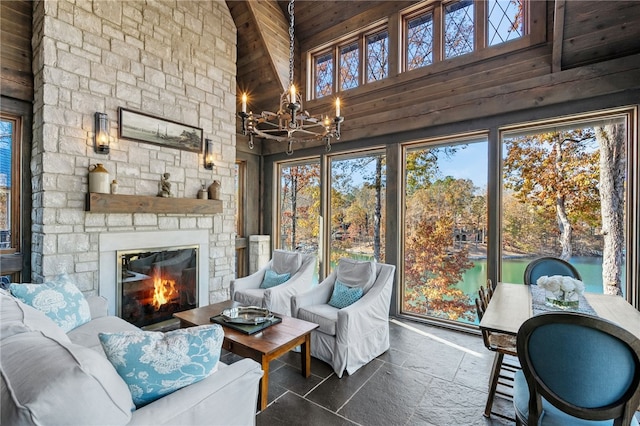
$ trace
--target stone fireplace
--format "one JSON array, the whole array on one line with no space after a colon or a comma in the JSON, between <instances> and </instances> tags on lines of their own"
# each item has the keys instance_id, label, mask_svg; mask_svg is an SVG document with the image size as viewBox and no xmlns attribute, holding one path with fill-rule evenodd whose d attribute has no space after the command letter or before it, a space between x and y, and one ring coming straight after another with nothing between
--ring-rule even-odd
<instances>
[{"instance_id":1,"label":"stone fireplace","mask_svg":"<svg viewBox=\"0 0 640 426\"><path fill-rule=\"evenodd\" d=\"M236 28L226 2L177 1L168 6L162 2L120 2L59 0L55 2L33 2L33 145L31 149L32 179L32 218L31 273L33 282L44 282L66 272L85 295L99 294L108 300L109 314L115 315L117 308L117 251L198 245L198 305L229 299L229 282L234 278L235 250L235 202L234 179L236 155ZM131 109L163 119L201 128L203 139L213 139L215 169L205 170L202 153L119 138L119 107ZM88 167L101 162L118 185L117 194L99 194L122 198L98 201L112 211L100 211L88 206ZM93 150L95 111L109 116L110 153L106 155ZM209 184L215 180L221 183L219 209L198 210L202 204L213 200L197 200L197 194L203 183ZM159 183L166 172L170 174L172 198L157 197ZM127 196L136 197L129 203Z\"/></svg>"},{"instance_id":2,"label":"stone fireplace","mask_svg":"<svg viewBox=\"0 0 640 426\"><path fill-rule=\"evenodd\" d=\"M109 313L117 315L140 327L171 319L173 313L195 307L209 304L209 249L208 232L186 230L184 231L167 231L104 233L100 235L99 246L100 279L99 294L108 300Z\"/></svg>"}]
</instances>

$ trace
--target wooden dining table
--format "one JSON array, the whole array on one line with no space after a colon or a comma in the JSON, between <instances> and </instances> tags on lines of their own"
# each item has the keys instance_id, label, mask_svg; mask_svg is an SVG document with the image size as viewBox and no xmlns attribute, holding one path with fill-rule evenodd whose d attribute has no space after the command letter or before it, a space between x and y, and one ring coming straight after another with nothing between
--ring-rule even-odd
<instances>
[{"instance_id":1,"label":"wooden dining table","mask_svg":"<svg viewBox=\"0 0 640 426\"><path fill-rule=\"evenodd\" d=\"M516 335L521 325L533 315L532 293L530 287L522 284L498 283L488 306L479 325L480 328L490 331ZM599 317L615 323L640 338L640 312L636 309L623 298L618 296L590 293L585 293L584 297Z\"/></svg>"}]
</instances>

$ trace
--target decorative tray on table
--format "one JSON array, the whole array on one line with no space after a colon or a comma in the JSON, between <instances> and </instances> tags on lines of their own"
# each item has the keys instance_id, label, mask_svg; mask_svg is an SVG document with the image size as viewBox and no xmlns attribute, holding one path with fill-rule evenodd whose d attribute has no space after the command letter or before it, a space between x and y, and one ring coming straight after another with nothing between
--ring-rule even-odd
<instances>
[{"instance_id":1,"label":"decorative tray on table","mask_svg":"<svg viewBox=\"0 0 640 426\"><path fill-rule=\"evenodd\" d=\"M267 309L252 306L246 307L238 307L226 309L220 314L210 318L211 321L228 327L246 334L253 334L282 321L282 318L276 316Z\"/></svg>"}]
</instances>

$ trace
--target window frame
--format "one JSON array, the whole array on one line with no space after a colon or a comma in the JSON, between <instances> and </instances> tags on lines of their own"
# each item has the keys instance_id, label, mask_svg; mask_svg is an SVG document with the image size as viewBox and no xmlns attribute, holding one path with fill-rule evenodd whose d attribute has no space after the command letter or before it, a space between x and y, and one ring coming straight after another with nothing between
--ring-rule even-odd
<instances>
[{"instance_id":1,"label":"window frame","mask_svg":"<svg viewBox=\"0 0 640 426\"><path fill-rule=\"evenodd\" d=\"M361 37L349 39L337 45L335 52L336 62L335 73L336 79L334 94L337 93L358 88L364 84L364 70L362 58L363 45ZM348 47L357 43L358 55L358 73L357 80L358 84L354 87L342 89L341 73L340 71L342 67L341 60L341 51L346 47Z\"/></svg>"},{"instance_id":2,"label":"window frame","mask_svg":"<svg viewBox=\"0 0 640 426\"><path fill-rule=\"evenodd\" d=\"M323 250L321 258L329 260L323 263L323 267L322 271L325 277L332 272L331 268L332 236L332 220L333 210L331 205L332 187L333 183L332 174L332 166L334 161L340 161L351 160L360 158L382 156L388 162L387 152L384 146L377 145L368 148L337 152L329 154L323 156L323 161L325 172L322 177L321 197L322 203L321 215L324 219L324 225L319 237L322 241L321 246ZM386 237L389 231L386 227L386 199L388 196L387 192L389 184L387 166L385 166L384 187L384 200L382 209L384 218L381 222L381 230L385 230L383 234L385 240L381 247L386 247Z\"/></svg>"},{"instance_id":3,"label":"window frame","mask_svg":"<svg viewBox=\"0 0 640 426\"><path fill-rule=\"evenodd\" d=\"M308 77L308 92L307 100L324 100L331 96L358 89L379 81L388 79L392 75L391 62L391 51L392 33L389 27L387 20L383 22L377 22L339 39L327 45L323 45L307 52L307 63L309 68ZM366 39L370 36L385 31L387 32L387 52L389 56L387 59L387 76L382 79L367 82L366 53ZM359 60L358 71L358 86L344 90L340 89L340 49L358 42L358 56ZM316 88L317 80L317 75L316 70L317 58L325 55L331 52L333 64L332 83L332 93L318 97Z\"/></svg>"},{"instance_id":4,"label":"window frame","mask_svg":"<svg viewBox=\"0 0 640 426\"><path fill-rule=\"evenodd\" d=\"M496 254L497 260L497 268L496 275L499 281L502 279L503 238L502 231L503 204L502 193L503 185L502 170L503 166L502 157L502 145L505 137L520 133L529 133L544 130L555 127L573 127L598 121L604 121L611 117L624 117L626 122L627 150L626 170L627 180L625 187L625 217L624 221L625 237L625 247L627 260L625 265L626 281L621 284L625 287L625 299L632 304L640 304L640 287L633 285L638 275L638 265L634 265L633 258L637 259L639 251L638 247L639 239L637 218L640 217L640 207L638 203L640 199L640 188L632 183L633 178L637 179L640 172L640 158L637 143L640 126L638 106L634 105L616 108L598 109L581 113L562 115L551 118L526 122L515 123L498 128L499 166L498 178L494 189L498 195L497 202L500 208L496 210L498 224L497 229L494 233L497 245L492 248Z\"/></svg>"},{"instance_id":5,"label":"window frame","mask_svg":"<svg viewBox=\"0 0 640 426\"><path fill-rule=\"evenodd\" d=\"M457 61L461 58L489 50L497 55L508 51L517 50L544 41L546 28L532 33L531 20L544 15L545 11L544 7L533 3L540 3L533 0L524 0L523 36L517 38L492 45L488 45L489 29L488 21L489 17L488 2L484 0L474 0L474 35L473 39L474 47L473 51L461 55L445 58L444 45L445 36L444 32L445 8L450 4L461 0L452 0L445 2L422 2L418 5L406 9L400 13L401 43L401 73L414 72L420 69L431 67L441 62ZM407 37L409 21L431 12L433 16L433 56L431 64L412 69L408 69L408 44ZM543 22L539 18L537 22Z\"/></svg>"},{"instance_id":6,"label":"window frame","mask_svg":"<svg viewBox=\"0 0 640 426\"><path fill-rule=\"evenodd\" d=\"M22 153L21 145L23 120L21 116L0 112L0 118L4 121L9 121L13 123L13 128L11 140L12 144L11 151L11 180L12 184L10 190L6 192L9 194L11 202L7 212L10 222L9 231L10 229L10 244L9 248L0 248L0 254L11 254L21 251L21 230L22 220L21 213L22 169L21 165Z\"/></svg>"},{"instance_id":7,"label":"window frame","mask_svg":"<svg viewBox=\"0 0 640 426\"><path fill-rule=\"evenodd\" d=\"M437 46L440 44L440 38L441 26L437 14L437 7L433 4L429 4L428 6L417 9L405 14L401 17L402 27L402 49L400 49L402 58L402 71L405 72L427 67L434 64L439 58ZM409 33L409 22L428 14L431 14L431 19L433 27L432 40L431 64L420 66L410 69L409 68L409 55L408 51L409 43L408 39Z\"/></svg>"},{"instance_id":8,"label":"window frame","mask_svg":"<svg viewBox=\"0 0 640 426\"><path fill-rule=\"evenodd\" d=\"M491 142L490 133L487 129L473 131L448 134L399 143L400 157L398 172L399 183L398 238L398 268L397 307L400 316L423 320L441 324L445 324L451 327L466 330L476 327L472 324L448 319L406 312L403 307L405 296L405 282L406 236L404 232L407 228L406 222L407 214L407 194L406 187L407 165L407 154L413 150L423 148L429 149L486 141L487 147L487 160L489 160L491 153L489 146ZM486 224L487 236L491 236L491 222L487 211ZM489 176L487 176L487 193L491 190ZM487 278L491 275L487 269ZM488 170L489 175L492 171ZM489 197L486 202L489 203ZM489 252L489 246L486 251Z\"/></svg>"},{"instance_id":9,"label":"window frame","mask_svg":"<svg viewBox=\"0 0 640 426\"><path fill-rule=\"evenodd\" d=\"M311 56L311 66L312 86L312 90L307 91L312 93L313 99L321 99L329 97L335 94L337 86L336 48L327 48L319 51L315 53ZM331 92L327 94L322 96L318 96L317 87L317 70L318 58L326 56L330 54L333 65L331 75L332 80L330 86Z\"/></svg>"},{"instance_id":10,"label":"window frame","mask_svg":"<svg viewBox=\"0 0 640 426\"><path fill-rule=\"evenodd\" d=\"M363 69L363 85L376 83L376 82L388 79L391 73L390 60L391 33L387 25L382 27L378 27L362 34L363 51L361 55L361 61ZM380 79L368 80L369 71L368 50L368 39L382 34L382 33L386 33L386 46L387 54L386 75Z\"/></svg>"},{"instance_id":11,"label":"window frame","mask_svg":"<svg viewBox=\"0 0 640 426\"><path fill-rule=\"evenodd\" d=\"M315 90L316 79L315 68L315 57L325 52L331 51L333 55L334 69L332 88L334 96L346 93L357 95L365 93L378 87L382 84L391 86L402 83L409 79L420 78L471 64L491 58L530 48L547 42L546 2L531 0L525 0L524 8L524 36L489 46L488 42L488 13L486 0L474 0L474 48L472 52L450 58L444 59L443 33L444 7L452 1L426 0L401 10L385 18L314 47L305 50L307 101L311 101L310 106L323 104L330 96L317 97ZM431 64L409 70L407 64L406 20L433 11L434 33L433 59ZM384 79L366 82L365 57L366 52L365 39L367 35L384 29L388 30L389 56L388 76ZM360 49L360 86L345 90L339 90L338 74L339 70L339 48L358 38Z\"/></svg>"},{"instance_id":12,"label":"window frame","mask_svg":"<svg viewBox=\"0 0 640 426\"><path fill-rule=\"evenodd\" d=\"M482 10L480 10L476 13L482 13L484 17L481 24L485 27L483 31L484 36L480 41L483 48L492 48L508 43L516 41L525 37L530 34L531 26L530 22L531 6L532 0L521 0L524 2L523 13L523 35L514 39L504 41L494 44L490 44L489 35L490 28L489 27L489 19L490 15L489 6L489 0L482 2Z\"/></svg>"},{"instance_id":13,"label":"window frame","mask_svg":"<svg viewBox=\"0 0 640 426\"><path fill-rule=\"evenodd\" d=\"M246 201L246 187L247 178L246 174L247 166L247 161L236 159L235 164L236 168L236 238L242 238L246 237L246 225L245 227L246 219L245 209Z\"/></svg>"},{"instance_id":14,"label":"window frame","mask_svg":"<svg viewBox=\"0 0 640 426\"><path fill-rule=\"evenodd\" d=\"M485 1L473 0L452 0L440 3L441 11L441 42L439 48L442 61L449 61L464 56L478 52L486 47L482 42L482 40L487 38L482 36L484 27L483 11L486 11ZM465 1L471 1L473 7L473 11L471 17L473 20L473 33L471 38L473 45L471 51L451 56L446 56L445 47L446 49L446 8L452 4L464 2ZM481 25L477 25L480 21Z\"/></svg>"},{"instance_id":15,"label":"window frame","mask_svg":"<svg viewBox=\"0 0 640 426\"><path fill-rule=\"evenodd\" d=\"M283 204L281 194L282 189L281 185L282 171L284 168L291 167L308 165L312 163L318 163L319 172L319 184L321 188L323 184L322 169L322 160L320 156L310 156L306 157L302 157L289 160L277 161L273 163L274 173L274 178L272 184L272 190L276 197L273 204L272 219L272 225L274 230L279 230L278 232L274 232L272 238L272 248L280 248L284 247L281 230L283 225L282 222L282 216ZM322 218L322 206L317 214ZM319 235L322 235L322 228ZM322 193L320 197L322 200Z\"/></svg>"}]
</instances>

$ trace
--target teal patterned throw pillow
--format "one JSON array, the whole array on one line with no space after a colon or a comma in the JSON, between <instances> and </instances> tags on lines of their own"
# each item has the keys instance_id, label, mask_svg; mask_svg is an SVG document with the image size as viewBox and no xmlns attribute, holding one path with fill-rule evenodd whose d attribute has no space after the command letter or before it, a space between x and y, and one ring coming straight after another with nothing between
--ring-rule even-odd
<instances>
[{"instance_id":1,"label":"teal patterned throw pillow","mask_svg":"<svg viewBox=\"0 0 640 426\"><path fill-rule=\"evenodd\" d=\"M135 404L138 408L188 385L201 381L217 370L224 333L221 325L213 324L182 329L166 332L131 331L112 333L99 333L99 339L108 359L128 386Z\"/></svg>"},{"instance_id":2,"label":"teal patterned throw pillow","mask_svg":"<svg viewBox=\"0 0 640 426\"><path fill-rule=\"evenodd\" d=\"M270 269L266 269L265 275L261 284L260 288L266 289L274 287L284 283L284 282L288 281L291 275L290 273L277 274L276 272Z\"/></svg>"},{"instance_id":3,"label":"teal patterned throw pillow","mask_svg":"<svg viewBox=\"0 0 640 426\"><path fill-rule=\"evenodd\" d=\"M341 281L336 280L334 286L332 295L329 301L329 305L334 307L340 309L344 308L354 303L360 299L363 295L363 289L359 287L349 287L340 282Z\"/></svg>"},{"instance_id":4,"label":"teal patterned throw pillow","mask_svg":"<svg viewBox=\"0 0 640 426\"><path fill-rule=\"evenodd\" d=\"M23 302L37 309L53 320L65 333L91 320L91 315L89 305L83 294L71 280L67 275L61 275L53 280L40 284L20 284L14 283L10 284L10 291L13 296Z\"/></svg>"}]
</instances>

